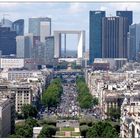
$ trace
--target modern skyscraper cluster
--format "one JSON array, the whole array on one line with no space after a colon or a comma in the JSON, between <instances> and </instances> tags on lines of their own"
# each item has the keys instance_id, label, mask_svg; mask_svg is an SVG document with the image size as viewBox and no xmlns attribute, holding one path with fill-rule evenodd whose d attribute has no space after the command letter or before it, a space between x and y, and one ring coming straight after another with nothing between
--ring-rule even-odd
<instances>
[{"instance_id":1,"label":"modern skyscraper cluster","mask_svg":"<svg viewBox=\"0 0 140 140\"><path fill-rule=\"evenodd\" d=\"M20 19L13 22L7 19L4 18L2 19L0 25L1 23L1 27L8 27L12 30L16 31L16 34L19 35L24 35L24 19Z\"/></svg>"},{"instance_id":2,"label":"modern skyscraper cluster","mask_svg":"<svg viewBox=\"0 0 140 140\"><path fill-rule=\"evenodd\" d=\"M17 45L17 57L20 58L29 58L34 60L37 65L41 65L52 64L53 60L54 53L53 55L54 49L54 39L52 35L51 37L51 18L45 17L37 17L35 18L29 18L29 23L28 34L23 36L18 36L16 37ZM51 58L51 62L50 60Z\"/></svg>"},{"instance_id":3,"label":"modern skyscraper cluster","mask_svg":"<svg viewBox=\"0 0 140 140\"><path fill-rule=\"evenodd\" d=\"M133 22L133 18L132 11L116 11L116 16L106 17L106 12L104 11L90 11L90 18L89 33L90 31L89 38L89 59L89 63L92 64L95 58L128 58L128 46L127 35L129 31L129 27L132 23Z\"/></svg>"},{"instance_id":4,"label":"modern skyscraper cluster","mask_svg":"<svg viewBox=\"0 0 140 140\"><path fill-rule=\"evenodd\" d=\"M51 18L45 17L40 17L38 18L29 18L29 33L32 33L34 37L34 45L38 44L36 43L40 41L42 42L45 42L45 37L50 36L51 34Z\"/></svg>"},{"instance_id":5,"label":"modern skyscraper cluster","mask_svg":"<svg viewBox=\"0 0 140 140\"><path fill-rule=\"evenodd\" d=\"M28 34L24 34L24 19L19 19L13 22L8 19L4 18L1 20L0 25L0 57L9 57L13 56L22 59L20 58L27 59L33 59L38 61L34 62L38 65L42 64L40 65L52 64L54 55L54 38L55 37L51 36L51 18L45 17L38 17L34 18L29 18Z\"/></svg>"},{"instance_id":6,"label":"modern skyscraper cluster","mask_svg":"<svg viewBox=\"0 0 140 140\"><path fill-rule=\"evenodd\" d=\"M14 22L11 21L7 19L3 18L0 23L0 50L2 55L16 55L16 36L19 35L23 35L24 33L24 20L22 19L18 20Z\"/></svg>"}]
</instances>

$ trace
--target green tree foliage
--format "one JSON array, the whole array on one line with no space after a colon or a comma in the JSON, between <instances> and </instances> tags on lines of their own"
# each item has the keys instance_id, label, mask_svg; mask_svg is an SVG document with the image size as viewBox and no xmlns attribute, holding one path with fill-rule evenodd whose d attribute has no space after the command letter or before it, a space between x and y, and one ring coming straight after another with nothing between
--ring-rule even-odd
<instances>
[{"instance_id":1,"label":"green tree foliage","mask_svg":"<svg viewBox=\"0 0 140 140\"><path fill-rule=\"evenodd\" d=\"M62 92L63 94L63 89L61 84L61 80L59 78L55 78L57 79L54 79L50 85L48 87L43 94L42 101L48 108L51 107L55 107L59 104L57 103L60 103L60 99Z\"/></svg>"},{"instance_id":2,"label":"green tree foliage","mask_svg":"<svg viewBox=\"0 0 140 140\"><path fill-rule=\"evenodd\" d=\"M21 113L24 117L24 119L27 119L29 117L36 117L38 112L36 107L33 106L29 104L24 104L21 108Z\"/></svg>"},{"instance_id":3,"label":"green tree foliage","mask_svg":"<svg viewBox=\"0 0 140 140\"><path fill-rule=\"evenodd\" d=\"M92 125L93 126L89 128L86 134L86 137L89 138L117 138L119 135L115 128L109 123L107 122L103 122L99 121L101 122L97 122Z\"/></svg>"},{"instance_id":4,"label":"green tree foliage","mask_svg":"<svg viewBox=\"0 0 140 140\"><path fill-rule=\"evenodd\" d=\"M99 103L98 98L94 97L93 100L93 105L98 105Z\"/></svg>"},{"instance_id":5,"label":"green tree foliage","mask_svg":"<svg viewBox=\"0 0 140 140\"><path fill-rule=\"evenodd\" d=\"M76 62L73 62L71 65L72 69L81 69L82 68L81 65L77 65Z\"/></svg>"},{"instance_id":6,"label":"green tree foliage","mask_svg":"<svg viewBox=\"0 0 140 140\"><path fill-rule=\"evenodd\" d=\"M111 107L111 109L110 107L108 111L108 115L112 120L112 118L115 119L120 119L120 113L121 115L120 108Z\"/></svg>"},{"instance_id":7,"label":"green tree foliage","mask_svg":"<svg viewBox=\"0 0 140 140\"><path fill-rule=\"evenodd\" d=\"M54 136L57 130L55 126L49 125L45 125L42 129L39 135L38 134L38 138L52 138L53 134Z\"/></svg>"},{"instance_id":8,"label":"green tree foliage","mask_svg":"<svg viewBox=\"0 0 140 140\"><path fill-rule=\"evenodd\" d=\"M93 105L97 105L98 103L98 99L94 97L91 95L87 86L84 78L82 77L78 77L76 81L77 90L79 94L78 95L78 100L81 108L87 109L92 107Z\"/></svg>"},{"instance_id":9,"label":"green tree foliage","mask_svg":"<svg viewBox=\"0 0 140 140\"><path fill-rule=\"evenodd\" d=\"M80 125L80 130L81 136L86 137L86 134L89 128L89 126L87 125L82 125L81 127Z\"/></svg>"},{"instance_id":10,"label":"green tree foliage","mask_svg":"<svg viewBox=\"0 0 140 140\"><path fill-rule=\"evenodd\" d=\"M64 61L58 64L57 65L57 69L67 69L68 63L69 62Z\"/></svg>"},{"instance_id":11,"label":"green tree foliage","mask_svg":"<svg viewBox=\"0 0 140 140\"><path fill-rule=\"evenodd\" d=\"M16 134L17 136L21 136L25 138L31 138L33 136L33 132L32 127L27 124L24 124L26 125L19 127L21 128L16 129Z\"/></svg>"},{"instance_id":12,"label":"green tree foliage","mask_svg":"<svg viewBox=\"0 0 140 140\"><path fill-rule=\"evenodd\" d=\"M31 118L27 118L29 119L25 120L25 124L23 125L17 125L15 131L16 132L12 135L9 136L12 138L32 138L33 134L33 127L38 126L38 124L36 120Z\"/></svg>"},{"instance_id":13,"label":"green tree foliage","mask_svg":"<svg viewBox=\"0 0 140 140\"><path fill-rule=\"evenodd\" d=\"M26 124L32 127L33 128L34 127L38 127L39 125L37 120L30 118L29 118L25 120L25 124Z\"/></svg>"}]
</instances>

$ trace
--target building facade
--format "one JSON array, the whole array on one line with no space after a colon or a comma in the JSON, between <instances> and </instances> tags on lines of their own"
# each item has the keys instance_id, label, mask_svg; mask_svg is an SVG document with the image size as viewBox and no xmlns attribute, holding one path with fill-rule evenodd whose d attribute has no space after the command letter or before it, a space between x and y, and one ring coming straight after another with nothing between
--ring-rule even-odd
<instances>
[{"instance_id":1,"label":"building facade","mask_svg":"<svg viewBox=\"0 0 140 140\"><path fill-rule=\"evenodd\" d=\"M33 34L29 34L25 36L25 45L24 52L25 50L24 54L24 58L31 58L31 56L33 45Z\"/></svg>"},{"instance_id":2,"label":"building facade","mask_svg":"<svg viewBox=\"0 0 140 140\"><path fill-rule=\"evenodd\" d=\"M37 17L39 18L35 17L37 18L29 18L29 33L32 33L34 37L34 44L35 46L37 42L40 41L40 37L42 36L41 41L43 39L44 41L44 35L49 34L47 33L51 34L51 18L45 17ZM44 27L45 27L46 28L46 32L45 33ZM45 22L45 26L44 26L44 22Z\"/></svg>"},{"instance_id":3,"label":"building facade","mask_svg":"<svg viewBox=\"0 0 140 140\"><path fill-rule=\"evenodd\" d=\"M0 125L1 123L0 128L0 137L7 137L11 132L11 104L10 99L4 98L0 100Z\"/></svg>"},{"instance_id":4,"label":"building facade","mask_svg":"<svg viewBox=\"0 0 140 140\"><path fill-rule=\"evenodd\" d=\"M94 58L102 58L102 18L105 17L105 11L90 11L90 15L89 28L89 63L92 64L93 64Z\"/></svg>"},{"instance_id":5,"label":"building facade","mask_svg":"<svg viewBox=\"0 0 140 140\"><path fill-rule=\"evenodd\" d=\"M102 57L105 58L127 58L127 34L128 22L127 18L121 17L105 17L103 18L102 19Z\"/></svg>"},{"instance_id":6,"label":"building facade","mask_svg":"<svg viewBox=\"0 0 140 140\"><path fill-rule=\"evenodd\" d=\"M12 54L16 55L16 31L11 31L10 28L6 27L0 27L0 50L2 51L2 55L8 55Z\"/></svg>"},{"instance_id":7,"label":"building facade","mask_svg":"<svg viewBox=\"0 0 140 140\"><path fill-rule=\"evenodd\" d=\"M127 31L129 31L129 27L133 22L133 12L131 11L126 11L128 10L124 11L116 11L116 16L122 17L126 17L128 21L128 26Z\"/></svg>"},{"instance_id":8,"label":"building facade","mask_svg":"<svg viewBox=\"0 0 140 140\"><path fill-rule=\"evenodd\" d=\"M44 57L44 61L46 61L45 64L53 65L54 60L53 62L54 56L54 37L52 36L48 37L46 37L45 42L45 46Z\"/></svg>"},{"instance_id":9,"label":"building facade","mask_svg":"<svg viewBox=\"0 0 140 140\"><path fill-rule=\"evenodd\" d=\"M20 19L15 21L12 23L12 28L15 32L16 30L17 35L19 36L23 36L24 34L24 19Z\"/></svg>"},{"instance_id":10,"label":"building facade","mask_svg":"<svg viewBox=\"0 0 140 140\"><path fill-rule=\"evenodd\" d=\"M11 21L8 19L3 18L1 21L1 27L7 27L11 29L12 29L12 21Z\"/></svg>"},{"instance_id":11,"label":"building facade","mask_svg":"<svg viewBox=\"0 0 140 140\"><path fill-rule=\"evenodd\" d=\"M31 58L31 56L33 45L33 35L32 34L28 34L24 36L17 36L16 39L16 45L17 43L16 48L17 48L16 51L17 52L16 55L18 58Z\"/></svg>"},{"instance_id":12,"label":"building facade","mask_svg":"<svg viewBox=\"0 0 140 140\"><path fill-rule=\"evenodd\" d=\"M50 23L51 22L42 21L44 22L40 22L40 40L41 42L45 42L45 38L51 35L51 31L50 26L51 28Z\"/></svg>"},{"instance_id":13,"label":"building facade","mask_svg":"<svg viewBox=\"0 0 140 140\"><path fill-rule=\"evenodd\" d=\"M128 41L128 58L129 60L138 61L139 60L140 46L140 37L139 39L140 33L140 24L134 24L129 26Z\"/></svg>"},{"instance_id":14,"label":"building facade","mask_svg":"<svg viewBox=\"0 0 140 140\"><path fill-rule=\"evenodd\" d=\"M25 41L24 36L17 36L16 39L16 57L20 58L24 58L25 56L25 55L24 52L25 54L24 49L25 43L24 39Z\"/></svg>"},{"instance_id":15,"label":"building facade","mask_svg":"<svg viewBox=\"0 0 140 140\"><path fill-rule=\"evenodd\" d=\"M132 96L134 97L129 99L127 98L126 97L122 105L121 110L121 121L120 136L123 138L140 138L140 98L135 96Z\"/></svg>"},{"instance_id":16,"label":"building facade","mask_svg":"<svg viewBox=\"0 0 140 140\"><path fill-rule=\"evenodd\" d=\"M19 113L21 113L21 107L25 104L32 104L32 90L30 85L16 85L18 86L13 88L13 89L15 92L15 96L16 100L14 101L16 101L15 103L16 107L15 105L15 110Z\"/></svg>"},{"instance_id":17,"label":"building facade","mask_svg":"<svg viewBox=\"0 0 140 140\"><path fill-rule=\"evenodd\" d=\"M2 69L7 68L12 68L10 69L15 68L23 68L24 66L24 59L10 58L0 58L0 68L4 68Z\"/></svg>"}]
</instances>

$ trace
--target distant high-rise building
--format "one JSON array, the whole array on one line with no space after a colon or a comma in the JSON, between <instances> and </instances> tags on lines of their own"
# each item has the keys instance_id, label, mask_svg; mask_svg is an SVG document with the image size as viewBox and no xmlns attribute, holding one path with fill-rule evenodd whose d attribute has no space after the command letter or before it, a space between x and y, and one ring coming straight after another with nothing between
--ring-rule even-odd
<instances>
[{"instance_id":1,"label":"distant high-rise building","mask_svg":"<svg viewBox=\"0 0 140 140\"><path fill-rule=\"evenodd\" d=\"M129 32L129 27L133 22L133 12L131 11L116 11L116 16L122 17L126 17L128 20L128 30Z\"/></svg>"},{"instance_id":2,"label":"distant high-rise building","mask_svg":"<svg viewBox=\"0 0 140 140\"><path fill-rule=\"evenodd\" d=\"M45 37L47 37L51 35L50 30L50 23L45 21L41 22L40 23L40 40L41 42L45 42Z\"/></svg>"},{"instance_id":3,"label":"distant high-rise building","mask_svg":"<svg viewBox=\"0 0 140 140\"><path fill-rule=\"evenodd\" d=\"M46 37L45 40L45 45L44 50L45 48L44 53L44 60L46 61L45 64L53 65L54 60L53 62L54 58L54 36L48 36L50 37Z\"/></svg>"},{"instance_id":4,"label":"distant high-rise building","mask_svg":"<svg viewBox=\"0 0 140 140\"><path fill-rule=\"evenodd\" d=\"M127 32L128 22L127 18L123 17L105 17L103 18L102 19L102 54L103 58L127 58Z\"/></svg>"},{"instance_id":5,"label":"distant high-rise building","mask_svg":"<svg viewBox=\"0 0 140 140\"><path fill-rule=\"evenodd\" d=\"M10 28L6 27L0 27L0 50L2 51L2 55L7 55L14 54L15 56L16 52L16 31L11 31Z\"/></svg>"},{"instance_id":6,"label":"distant high-rise building","mask_svg":"<svg viewBox=\"0 0 140 140\"><path fill-rule=\"evenodd\" d=\"M31 58L31 56L33 45L33 34L29 33L31 34L26 35L25 38L25 48L24 49L25 53L23 54L25 54L25 58Z\"/></svg>"},{"instance_id":7,"label":"distant high-rise building","mask_svg":"<svg viewBox=\"0 0 140 140\"><path fill-rule=\"evenodd\" d=\"M102 56L102 18L105 17L105 11L90 11L90 15L89 28L89 63L92 64L94 60L94 58L101 58Z\"/></svg>"},{"instance_id":8,"label":"distant high-rise building","mask_svg":"<svg viewBox=\"0 0 140 140\"><path fill-rule=\"evenodd\" d=\"M33 48L32 57L36 62L38 65L53 65L54 59L54 36L49 36L45 38L45 43L41 43L37 45L39 46Z\"/></svg>"},{"instance_id":9,"label":"distant high-rise building","mask_svg":"<svg viewBox=\"0 0 140 140\"><path fill-rule=\"evenodd\" d=\"M41 17L37 18L29 18L29 33L33 33L34 39L34 46L36 42L36 41L40 41L40 37L42 36L43 42L44 40L44 35L48 34L48 32L50 36L51 32L51 18L45 17ZM46 32L45 34L45 29L43 28L46 28ZM47 25L46 23L47 21L48 23ZM43 23L44 21L45 23L45 24Z\"/></svg>"},{"instance_id":10,"label":"distant high-rise building","mask_svg":"<svg viewBox=\"0 0 140 140\"><path fill-rule=\"evenodd\" d=\"M11 126L12 116L11 118L12 113L11 108L11 104L10 99L5 98L1 98L3 99L0 99L0 124L1 122L0 128L1 132L0 130L0 137L2 138L3 137L7 137L10 133L11 135L11 130L12 126L11 128L12 124Z\"/></svg>"},{"instance_id":11,"label":"distant high-rise building","mask_svg":"<svg viewBox=\"0 0 140 140\"><path fill-rule=\"evenodd\" d=\"M24 48L25 44L24 41L25 43L24 39L25 41L24 36L17 36L16 39L16 56L19 58L24 58Z\"/></svg>"},{"instance_id":12,"label":"distant high-rise building","mask_svg":"<svg viewBox=\"0 0 140 140\"><path fill-rule=\"evenodd\" d=\"M20 36L24 35L24 19L18 19L20 20L16 20L16 21L12 23L12 29L16 31L17 35Z\"/></svg>"},{"instance_id":13,"label":"distant high-rise building","mask_svg":"<svg viewBox=\"0 0 140 140\"><path fill-rule=\"evenodd\" d=\"M1 27L10 27L8 28L12 29L12 21L11 21L8 19L3 18L1 21Z\"/></svg>"},{"instance_id":14,"label":"distant high-rise building","mask_svg":"<svg viewBox=\"0 0 140 140\"><path fill-rule=\"evenodd\" d=\"M16 56L19 58L31 58L31 56L33 45L33 35L31 34L27 34L29 35L22 36L18 36L16 37L17 49L16 48L17 51Z\"/></svg>"},{"instance_id":15,"label":"distant high-rise building","mask_svg":"<svg viewBox=\"0 0 140 140\"><path fill-rule=\"evenodd\" d=\"M138 61L139 57L140 49L140 23L138 24L134 24L129 26L128 41L128 59L131 60Z\"/></svg>"}]
</instances>

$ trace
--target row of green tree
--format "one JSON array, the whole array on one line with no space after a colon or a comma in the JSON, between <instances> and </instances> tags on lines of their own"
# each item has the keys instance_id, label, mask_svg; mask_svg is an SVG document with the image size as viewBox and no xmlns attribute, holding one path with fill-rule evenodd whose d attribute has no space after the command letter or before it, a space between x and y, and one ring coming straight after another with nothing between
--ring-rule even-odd
<instances>
[{"instance_id":1,"label":"row of green tree","mask_svg":"<svg viewBox=\"0 0 140 140\"><path fill-rule=\"evenodd\" d=\"M43 124L38 122L38 121L32 118L29 118L24 121L26 122L22 122L21 124L16 125L15 133L11 135L10 134L10 138L32 138L33 136L33 127L37 127L41 126L43 127L39 135L37 136L40 138L52 138L55 134L57 130L56 125L56 123L48 121L45 121L44 119Z\"/></svg>"},{"instance_id":2,"label":"row of green tree","mask_svg":"<svg viewBox=\"0 0 140 140\"><path fill-rule=\"evenodd\" d=\"M85 124L80 126L81 137L82 136L86 138L117 138L119 137L120 127L119 125L112 125L110 122L106 121L98 121L100 122L95 122L89 123L90 125Z\"/></svg>"},{"instance_id":3,"label":"row of green tree","mask_svg":"<svg viewBox=\"0 0 140 140\"><path fill-rule=\"evenodd\" d=\"M19 125L16 125L15 132L14 134L10 135L10 138L32 138L33 136L33 127L36 127L40 125L38 124L37 120L31 118L27 118L29 119L26 119L24 123Z\"/></svg>"},{"instance_id":4,"label":"row of green tree","mask_svg":"<svg viewBox=\"0 0 140 140\"><path fill-rule=\"evenodd\" d=\"M83 67L81 65L77 65L76 62L73 62L71 65L72 69L81 69Z\"/></svg>"},{"instance_id":5,"label":"row of green tree","mask_svg":"<svg viewBox=\"0 0 140 140\"><path fill-rule=\"evenodd\" d=\"M97 105L98 103L98 99L95 97L94 97L91 95L87 86L84 78L83 77L79 77L76 79L76 83L78 94L78 98L77 98L81 108L86 109L93 107L93 105Z\"/></svg>"},{"instance_id":6,"label":"row of green tree","mask_svg":"<svg viewBox=\"0 0 140 140\"><path fill-rule=\"evenodd\" d=\"M61 83L61 79L59 78L55 78L57 79L54 79L48 87L43 94L42 99L43 104L47 107L49 108L52 107L58 107L56 106L60 103L61 95L63 92L62 84Z\"/></svg>"},{"instance_id":7,"label":"row of green tree","mask_svg":"<svg viewBox=\"0 0 140 140\"><path fill-rule=\"evenodd\" d=\"M56 65L57 70L62 69L67 69L68 63L69 62L64 61L59 63Z\"/></svg>"},{"instance_id":8,"label":"row of green tree","mask_svg":"<svg viewBox=\"0 0 140 140\"><path fill-rule=\"evenodd\" d=\"M32 105L28 104L24 104L21 108L21 113L16 113L17 120L18 119L23 119L32 118L36 118L38 113L38 111L36 107Z\"/></svg>"},{"instance_id":9,"label":"row of green tree","mask_svg":"<svg viewBox=\"0 0 140 140\"><path fill-rule=\"evenodd\" d=\"M38 134L38 138L51 138L56 134L57 128L53 125L46 125L48 124L44 125L39 135Z\"/></svg>"}]
</instances>

